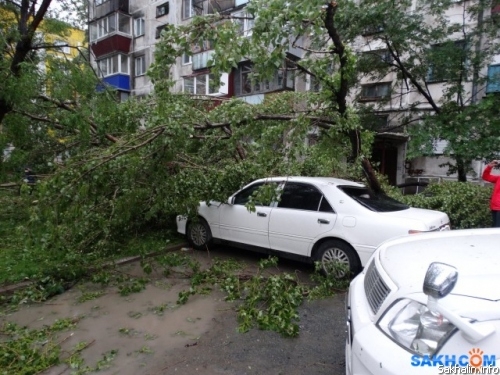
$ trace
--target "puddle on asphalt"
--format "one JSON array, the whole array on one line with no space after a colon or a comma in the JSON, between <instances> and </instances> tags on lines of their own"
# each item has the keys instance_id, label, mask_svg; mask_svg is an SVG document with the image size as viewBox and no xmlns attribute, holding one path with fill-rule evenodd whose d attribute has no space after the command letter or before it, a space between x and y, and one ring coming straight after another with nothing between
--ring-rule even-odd
<instances>
[{"instance_id":1,"label":"puddle on asphalt","mask_svg":"<svg viewBox=\"0 0 500 375\"><path fill-rule=\"evenodd\" d=\"M85 342L89 345L81 353L86 366L94 367L104 354L114 350L118 353L108 369L99 371L98 374L149 375L161 375L152 369L158 369L172 350L196 344L199 338L210 331L214 320L221 311L236 307L224 301L224 294L215 288L209 295L193 295L185 305L176 305L179 292L188 290L190 280L183 278L165 278L160 273L147 276L152 280L146 289L128 296L121 296L116 286L103 288L94 284L78 286L44 303L21 307L18 311L6 316L0 316L0 325L7 321L32 328L38 328L53 324L56 319L71 318L82 318L74 329L60 333L59 338L63 351L71 352L78 343ZM203 269L209 265L214 258L233 259L235 249L226 249L210 253L194 251L188 251L200 264ZM257 262L262 257L249 253L238 252L237 260L242 264L242 274L254 274L257 270ZM126 274L140 277L144 275L138 263L132 263L121 268ZM68 375L72 372L65 364L48 370L42 375ZM293 273L305 279L309 272L296 271L296 263L280 266L281 271ZM79 303L83 293L95 293L98 298ZM277 273L278 269L272 269L264 273ZM175 364L175 358L170 362Z\"/></svg>"},{"instance_id":2,"label":"puddle on asphalt","mask_svg":"<svg viewBox=\"0 0 500 375\"><path fill-rule=\"evenodd\" d=\"M78 343L85 342L90 345L81 353L86 365L93 366L103 358L103 354L114 350L118 352L109 369L98 373L132 375L149 373L148 368L153 366L170 350L181 347L196 345L198 339L209 330L212 320L219 309L230 308L223 300L223 295L215 291L209 295L193 295L185 305L176 305L178 293L189 288L189 279L167 279L163 278L149 284L145 290L125 297L120 295L117 288L109 287L103 290L104 294L95 299L77 303L82 294L82 290L76 287L56 297L45 303L22 307L13 314L0 318L0 325L7 321L32 328L39 328L53 323L56 319L69 318L82 318L73 330L62 332L59 336L63 351L70 352ZM50 369L42 374L51 375L71 374L71 371L65 364ZM90 284L85 287L85 291L96 290L97 286Z\"/></svg>"}]
</instances>

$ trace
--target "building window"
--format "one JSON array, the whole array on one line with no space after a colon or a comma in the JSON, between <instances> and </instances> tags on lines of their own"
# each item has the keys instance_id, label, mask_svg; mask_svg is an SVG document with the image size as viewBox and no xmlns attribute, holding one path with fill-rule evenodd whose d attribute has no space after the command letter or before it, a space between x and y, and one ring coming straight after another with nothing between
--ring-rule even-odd
<instances>
[{"instance_id":1,"label":"building window","mask_svg":"<svg viewBox=\"0 0 500 375\"><path fill-rule=\"evenodd\" d=\"M362 33L363 36L368 36L381 33L384 31L384 27L381 25L373 25L365 27Z\"/></svg>"},{"instance_id":2,"label":"building window","mask_svg":"<svg viewBox=\"0 0 500 375\"><path fill-rule=\"evenodd\" d=\"M144 18L138 18L134 19L134 36L136 37L143 36L145 33L145 22Z\"/></svg>"},{"instance_id":3,"label":"building window","mask_svg":"<svg viewBox=\"0 0 500 375\"><path fill-rule=\"evenodd\" d=\"M182 4L183 8L182 13L182 18L185 19L193 17L196 13L195 14L195 9L193 4L194 0L182 0Z\"/></svg>"},{"instance_id":4,"label":"building window","mask_svg":"<svg viewBox=\"0 0 500 375\"><path fill-rule=\"evenodd\" d=\"M360 72L365 73L369 73L387 68L387 66L393 64L393 58L390 52L386 49L380 49L378 50L373 50L362 52L359 57L358 62L358 68Z\"/></svg>"},{"instance_id":5,"label":"building window","mask_svg":"<svg viewBox=\"0 0 500 375\"><path fill-rule=\"evenodd\" d=\"M119 32L125 34L130 35L130 17L121 13L115 13L111 15L103 18L89 25L90 31L90 41L94 41L98 39L102 38L114 33Z\"/></svg>"},{"instance_id":6,"label":"building window","mask_svg":"<svg viewBox=\"0 0 500 375\"><path fill-rule=\"evenodd\" d=\"M161 32L169 25L167 24L163 25L161 25L156 28L155 34L155 38L158 39L161 37Z\"/></svg>"},{"instance_id":7,"label":"building window","mask_svg":"<svg viewBox=\"0 0 500 375\"><path fill-rule=\"evenodd\" d=\"M130 93L125 91L119 91L119 98L120 102L124 102L128 100L130 96Z\"/></svg>"},{"instance_id":8,"label":"building window","mask_svg":"<svg viewBox=\"0 0 500 375\"><path fill-rule=\"evenodd\" d=\"M192 60L192 69L195 70L205 69L206 68L214 65L214 61L213 58L215 51L213 50L209 50L211 51L206 51L198 53L193 55Z\"/></svg>"},{"instance_id":9,"label":"building window","mask_svg":"<svg viewBox=\"0 0 500 375\"><path fill-rule=\"evenodd\" d=\"M55 40L57 41L54 41L54 46L58 48L56 49L65 54L70 54L70 47L67 42L59 40Z\"/></svg>"},{"instance_id":10,"label":"building window","mask_svg":"<svg viewBox=\"0 0 500 375\"><path fill-rule=\"evenodd\" d=\"M440 82L461 79L466 80L466 46L465 41L461 40L459 41L451 41L441 44L432 46L428 53L429 69L428 67L427 80L429 82Z\"/></svg>"},{"instance_id":11,"label":"building window","mask_svg":"<svg viewBox=\"0 0 500 375\"><path fill-rule=\"evenodd\" d=\"M307 90L313 92L317 92L321 91L322 87L321 81L315 76L309 75L306 87L307 85Z\"/></svg>"},{"instance_id":12,"label":"building window","mask_svg":"<svg viewBox=\"0 0 500 375\"><path fill-rule=\"evenodd\" d=\"M379 50L374 50L363 52L363 56L362 54L363 59L367 59L368 60L372 63L380 65L380 61L381 62L389 64L393 62L393 58L389 50L385 49L377 49Z\"/></svg>"},{"instance_id":13,"label":"building window","mask_svg":"<svg viewBox=\"0 0 500 375\"><path fill-rule=\"evenodd\" d=\"M193 44L191 49L193 53L197 53L200 52L214 49L214 42L209 40L203 40Z\"/></svg>"},{"instance_id":14,"label":"building window","mask_svg":"<svg viewBox=\"0 0 500 375\"><path fill-rule=\"evenodd\" d=\"M391 83L386 81L385 83L381 83L362 85L361 91L360 100L366 101L370 101L379 100L386 98L390 95Z\"/></svg>"},{"instance_id":15,"label":"building window","mask_svg":"<svg viewBox=\"0 0 500 375\"><path fill-rule=\"evenodd\" d=\"M117 13L118 19L118 31L122 33L130 35L131 33L131 27L130 23L131 17L128 16L121 13Z\"/></svg>"},{"instance_id":16,"label":"building window","mask_svg":"<svg viewBox=\"0 0 500 375\"><path fill-rule=\"evenodd\" d=\"M488 67L488 77L487 82L486 93L496 93L500 92L500 65L492 65Z\"/></svg>"},{"instance_id":17,"label":"building window","mask_svg":"<svg viewBox=\"0 0 500 375\"><path fill-rule=\"evenodd\" d=\"M182 56L182 63L183 65L187 65L192 63L192 55L185 53Z\"/></svg>"},{"instance_id":18,"label":"building window","mask_svg":"<svg viewBox=\"0 0 500 375\"><path fill-rule=\"evenodd\" d=\"M246 12L240 12L233 15L235 23L239 26L239 34L243 36L248 36L252 35L252 29L253 31L255 21L250 13Z\"/></svg>"},{"instance_id":19,"label":"building window","mask_svg":"<svg viewBox=\"0 0 500 375\"><path fill-rule=\"evenodd\" d=\"M156 18L166 15L169 13L169 2L166 2L156 7Z\"/></svg>"},{"instance_id":20,"label":"building window","mask_svg":"<svg viewBox=\"0 0 500 375\"><path fill-rule=\"evenodd\" d=\"M253 67L251 63L244 63L239 66L234 76L235 94L240 95L256 94L274 91L290 89L293 90L295 87L295 81L294 76L290 70L291 66L285 65L281 68L277 69L273 76L268 79L256 79L253 71Z\"/></svg>"},{"instance_id":21,"label":"building window","mask_svg":"<svg viewBox=\"0 0 500 375\"><path fill-rule=\"evenodd\" d=\"M186 93L196 95L208 95L215 94L219 93L219 88L214 87L213 83L211 83L213 77L209 74L203 74L198 76L190 77L183 77L183 92Z\"/></svg>"},{"instance_id":22,"label":"building window","mask_svg":"<svg viewBox=\"0 0 500 375\"><path fill-rule=\"evenodd\" d=\"M104 77L116 74L129 74L129 70L128 55L118 54L117 55L111 56L97 61L98 69L101 77Z\"/></svg>"},{"instance_id":23,"label":"building window","mask_svg":"<svg viewBox=\"0 0 500 375\"><path fill-rule=\"evenodd\" d=\"M146 71L146 62L145 55L143 55L135 58L135 76L138 76L145 75Z\"/></svg>"},{"instance_id":24,"label":"building window","mask_svg":"<svg viewBox=\"0 0 500 375\"><path fill-rule=\"evenodd\" d=\"M367 115L362 117L361 120L364 128L371 131L378 132L387 131L389 126L389 116L387 115L379 115L369 114Z\"/></svg>"}]
</instances>

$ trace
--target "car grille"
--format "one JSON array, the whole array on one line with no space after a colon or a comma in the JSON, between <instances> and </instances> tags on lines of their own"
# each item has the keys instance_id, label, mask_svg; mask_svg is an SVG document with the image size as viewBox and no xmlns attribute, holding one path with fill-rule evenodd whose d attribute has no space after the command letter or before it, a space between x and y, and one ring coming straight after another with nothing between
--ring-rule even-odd
<instances>
[{"instance_id":1,"label":"car grille","mask_svg":"<svg viewBox=\"0 0 500 375\"><path fill-rule=\"evenodd\" d=\"M372 261L367 270L364 281L365 294L366 294L369 304L374 314L376 314L384 301L390 292L390 290L381 278L375 265L375 261Z\"/></svg>"}]
</instances>

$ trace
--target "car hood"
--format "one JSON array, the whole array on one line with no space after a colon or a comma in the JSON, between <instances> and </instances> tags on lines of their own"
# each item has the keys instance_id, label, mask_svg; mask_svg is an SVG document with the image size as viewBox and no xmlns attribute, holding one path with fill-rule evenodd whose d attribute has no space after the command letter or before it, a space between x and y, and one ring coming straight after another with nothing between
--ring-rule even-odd
<instances>
[{"instance_id":1,"label":"car hood","mask_svg":"<svg viewBox=\"0 0 500 375\"><path fill-rule=\"evenodd\" d=\"M438 228L442 225L449 223L449 219L447 214L443 212L433 210L416 208L411 207L408 209L399 211L385 212L381 213L381 215L394 218L417 221L424 223L427 227L426 230L434 230Z\"/></svg>"},{"instance_id":2,"label":"car hood","mask_svg":"<svg viewBox=\"0 0 500 375\"><path fill-rule=\"evenodd\" d=\"M486 299L496 301L500 300L500 238L500 229L484 229L482 230L456 230L413 235L387 242L382 245L378 254L382 267L396 285L410 293L422 292L424 277L431 262L441 262L454 266L458 271L458 281L451 294Z\"/></svg>"}]
</instances>

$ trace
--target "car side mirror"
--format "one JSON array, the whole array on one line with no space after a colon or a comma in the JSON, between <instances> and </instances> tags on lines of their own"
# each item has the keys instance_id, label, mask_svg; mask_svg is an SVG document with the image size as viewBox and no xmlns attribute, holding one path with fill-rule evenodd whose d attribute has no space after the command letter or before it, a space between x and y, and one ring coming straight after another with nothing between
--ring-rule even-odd
<instances>
[{"instance_id":1,"label":"car side mirror","mask_svg":"<svg viewBox=\"0 0 500 375\"><path fill-rule=\"evenodd\" d=\"M433 262L429 267L426 274L423 287L424 293L428 296L427 307L432 313L439 314L445 318L459 329L462 333L465 339L474 344L482 340L496 332L497 328L492 324L484 324L478 325L472 324L455 312L450 310L437 301L444 297L452 291L456 284L458 276L458 272L456 268L445 263Z\"/></svg>"},{"instance_id":2,"label":"car side mirror","mask_svg":"<svg viewBox=\"0 0 500 375\"><path fill-rule=\"evenodd\" d=\"M230 196L232 197L229 197L226 203L230 205L233 205L234 203L234 196Z\"/></svg>"},{"instance_id":3,"label":"car side mirror","mask_svg":"<svg viewBox=\"0 0 500 375\"><path fill-rule=\"evenodd\" d=\"M438 262L433 262L428 269L424 281L423 290L425 294L436 299L439 299L444 297L452 291L456 284L458 276L458 272L456 268L447 264Z\"/></svg>"}]
</instances>

